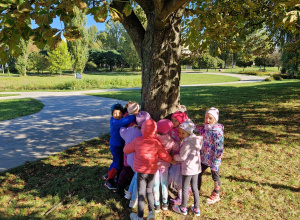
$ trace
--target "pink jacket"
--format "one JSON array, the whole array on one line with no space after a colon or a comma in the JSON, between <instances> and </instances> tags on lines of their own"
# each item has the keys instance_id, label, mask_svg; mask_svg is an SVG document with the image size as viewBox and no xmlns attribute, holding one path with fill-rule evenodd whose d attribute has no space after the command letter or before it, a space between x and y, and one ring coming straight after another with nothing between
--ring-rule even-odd
<instances>
[{"instance_id":1,"label":"pink jacket","mask_svg":"<svg viewBox=\"0 0 300 220\"><path fill-rule=\"evenodd\" d=\"M181 166L181 174L184 175L195 175L200 173L201 171L201 164L200 149L202 148L203 144L203 137L192 134L188 137L184 139L181 145L180 151L179 154L175 155L174 158L177 161L182 161Z\"/></svg>"},{"instance_id":2,"label":"pink jacket","mask_svg":"<svg viewBox=\"0 0 300 220\"><path fill-rule=\"evenodd\" d=\"M159 157L168 162L172 162L172 158L156 138L157 126L154 120L150 119L145 121L142 125L141 129L142 137L138 137L136 138L128 144L126 144L123 150L126 154L133 152L135 152L134 157L133 168L136 172L146 174L156 174L158 167L158 157Z\"/></svg>"},{"instance_id":3,"label":"pink jacket","mask_svg":"<svg viewBox=\"0 0 300 220\"><path fill-rule=\"evenodd\" d=\"M172 151L170 150L177 152L179 151L180 147L179 143L174 141L174 139L168 134L163 135L157 134L157 138L167 152L169 153ZM158 169L165 169L169 167L170 167L170 163L163 160L159 158L158 159Z\"/></svg>"}]
</instances>

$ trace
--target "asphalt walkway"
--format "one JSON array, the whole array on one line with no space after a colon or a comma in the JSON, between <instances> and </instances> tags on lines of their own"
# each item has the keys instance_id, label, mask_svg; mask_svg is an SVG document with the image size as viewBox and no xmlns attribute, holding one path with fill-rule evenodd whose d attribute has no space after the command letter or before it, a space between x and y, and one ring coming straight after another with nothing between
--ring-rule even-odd
<instances>
[{"instance_id":1,"label":"asphalt walkway","mask_svg":"<svg viewBox=\"0 0 300 220\"><path fill-rule=\"evenodd\" d=\"M111 91L127 90L129 89L111 89L107 90L78 91L72 92L1 92L0 94L19 94L19 96L1 97L0 100L7 99L34 98L44 103L44 107L40 112L30 115L10 120L0 121L0 172L23 164L27 161L33 161L62 151L69 147L102 135L109 132L110 106L117 102L125 105L127 101L121 101L113 99L84 95L90 93L95 93ZM188 86L207 86L224 84L245 83L264 81L264 77L242 75L221 73L207 73L210 74L216 74L232 76L241 78L240 81L228 83L200 84ZM141 88L132 88L136 90Z\"/></svg>"}]
</instances>

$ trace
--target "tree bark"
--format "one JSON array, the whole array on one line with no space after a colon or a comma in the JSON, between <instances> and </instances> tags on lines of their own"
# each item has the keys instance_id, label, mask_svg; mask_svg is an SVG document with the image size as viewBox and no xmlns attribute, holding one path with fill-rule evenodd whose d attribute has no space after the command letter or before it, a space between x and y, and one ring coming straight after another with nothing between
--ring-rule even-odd
<instances>
[{"instance_id":1,"label":"tree bark","mask_svg":"<svg viewBox=\"0 0 300 220\"><path fill-rule=\"evenodd\" d=\"M181 20L184 9L180 8L169 16L164 28L161 29L156 26L155 16L148 16L148 25L142 47L142 80L141 103L142 109L148 111L154 120L158 120L165 117L170 114L175 112L178 108L180 104L180 94L181 52L180 46L181 30Z\"/></svg>"},{"instance_id":2,"label":"tree bark","mask_svg":"<svg viewBox=\"0 0 300 220\"><path fill-rule=\"evenodd\" d=\"M122 23L130 36L134 44L141 59L142 67L142 79L141 102L142 110L148 111L153 119L157 121L176 111L180 104L180 84L181 62L181 50L180 46L181 36L181 22L185 7L189 0L169 1L148 0L144 1L138 1L144 10L147 16L147 28L145 30L133 12L128 17L124 16ZM119 11L122 11L126 1L121 2L115 1L111 5Z\"/></svg>"}]
</instances>

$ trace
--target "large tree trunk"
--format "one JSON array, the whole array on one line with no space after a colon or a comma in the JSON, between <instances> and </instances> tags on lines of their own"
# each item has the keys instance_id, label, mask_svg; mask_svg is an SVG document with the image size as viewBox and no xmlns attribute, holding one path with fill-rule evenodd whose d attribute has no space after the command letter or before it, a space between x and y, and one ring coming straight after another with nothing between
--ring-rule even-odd
<instances>
[{"instance_id":1,"label":"large tree trunk","mask_svg":"<svg viewBox=\"0 0 300 220\"><path fill-rule=\"evenodd\" d=\"M148 19L148 25L142 47L142 88L141 95L142 109L148 111L155 120L158 120L176 111L180 103L180 82L181 64L180 66L181 54L180 42L181 34L181 21L183 9L180 9L167 18L169 20L165 27L161 30L155 26L155 22L153 18Z\"/></svg>"},{"instance_id":2,"label":"large tree trunk","mask_svg":"<svg viewBox=\"0 0 300 220\"><path fill-rule=\"evenodd\" d=\"M124 16L122 23L132 40L142 62L142 83L141 100L142 110L148 111L154 120L159 120L176 111L180 104L180 96L181 50L180 46L181 30L181 22L186 4L191 0L170 0L166 1L150 0L145 1L141 0L136 0L147 14L147 26L146 31L134 13L132 13L128 16ZM125 2L114 1L112 6L120 12L124 9Z\"/></svg>"}]
</instances>

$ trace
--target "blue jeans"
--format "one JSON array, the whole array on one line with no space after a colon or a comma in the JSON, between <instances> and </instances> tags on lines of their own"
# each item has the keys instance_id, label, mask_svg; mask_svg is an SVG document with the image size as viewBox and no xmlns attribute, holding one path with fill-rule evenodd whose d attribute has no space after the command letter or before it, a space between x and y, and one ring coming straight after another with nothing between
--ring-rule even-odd
<instances>
[{"instance_id":1,"label":"blue jeans","mask_svg":"<svg viewBox=\"0 0 300 220\"><path fill-rule=\"evenodd\" d=\"M110 166L109 168L109 172L112 168L114 168L118 171L122 168L123 158L123 147L121 146L110 146L110 150L113 157L113 161Z\"/></svg>"},{"instance_id":2,"label":"blue jeans","mask_svg":"<svg viewBox=\"0 0 300 220\"><path fill-rule=\"evenodd\" d=\"M128 191L132 193L131 200L131 201L135 201L136 200L138 195L137 186L137 172L135 172L129 187Z\"/></svg>"},{"instance_id":3,"label":"blue jeans","mask_svg":"<svg viewBox=\"0 0 300 220\"><path fill-rule=\"evenodd\" d=\"M154 204L156 205L160 205L160 184L162 188L162 201L163 203L167 203L168 199L168 169L164 169L164 168L162 169L158 169L154 177L154 184L153 188L154 192Z\"/></svg>"}]
</instances>

